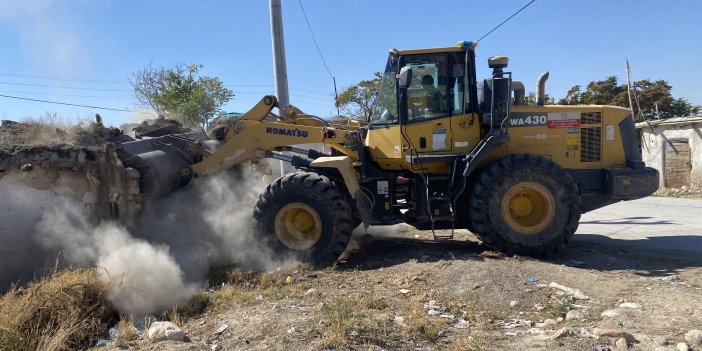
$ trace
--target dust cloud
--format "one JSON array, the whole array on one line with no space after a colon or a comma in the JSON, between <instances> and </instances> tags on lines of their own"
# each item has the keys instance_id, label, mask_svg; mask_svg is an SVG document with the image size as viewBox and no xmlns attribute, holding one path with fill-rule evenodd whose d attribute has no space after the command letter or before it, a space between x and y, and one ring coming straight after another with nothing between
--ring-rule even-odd
<instances>
[{"instance_id":1,"label":"dust cloud","mask_svg":"<svg viewBox=\"0 0 702 351\"><path fill-rule=\"evenodd\" d=\"M207 287L206 277L210 268L218 265L235 264L258 270L272 270L293 263L283 258L274 256L250 228L252 208L259 194L266 187L259 176L249 175L238 177L233 173L199 178L188 188L148 204L139 220L129 228L112 221L95 222L89 203L15 184L5 178L0 181L0 231L1 249L0 289L6 289L11 282L23 282L48 272L58 262L62 265L97 265L102 278L110 285L110 299L121 312L140 315L161 311L182 303L198 289Z\"/></svg>"}]
</instances>

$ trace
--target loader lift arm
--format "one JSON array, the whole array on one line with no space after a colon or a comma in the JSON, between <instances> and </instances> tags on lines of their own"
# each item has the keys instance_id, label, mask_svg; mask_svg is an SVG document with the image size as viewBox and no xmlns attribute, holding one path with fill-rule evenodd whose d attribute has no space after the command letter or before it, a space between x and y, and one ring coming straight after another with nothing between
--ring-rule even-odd
<instances>
[{"instance_id":1,"label":"loader lift arm","mask_svg":"<svg viewBox=\"0 0 702 351\"><path fill-rule=\"evenodd\" d=\"M287 106L280 105L274 96L265 96L249 111L243 115L227 128L223 144L215 151L210 153L202 149L203 160L191 166L194 172L201 175L213 173L223 170L250 160L271 157L276 158L277 152L291 150L291 145L302 144L324 144L329 145L352 161L357 161L359 157L359 151L362 146L361 135L357 125L330 125L319 117L308 115L291 105ZM270 111L277 107L284 111L284 115L278 116Z\"/></svg>"}]
</instances>

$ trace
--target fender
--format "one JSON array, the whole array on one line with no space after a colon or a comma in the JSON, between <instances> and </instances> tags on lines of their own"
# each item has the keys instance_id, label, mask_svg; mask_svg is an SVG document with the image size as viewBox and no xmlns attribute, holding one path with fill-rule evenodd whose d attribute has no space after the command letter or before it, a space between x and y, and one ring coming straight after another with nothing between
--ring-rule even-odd
<instances>
[{"instance_id":1,"label":"fender","mask_svg":"<svg viewBox=\"0 0 702 351\"><path fill-rule=\"evenodd\" d=\"M360 188L358 181L358 176L355 167L360 166L360 162L354 160L347 156L332 156L328 157L320 157L314 160L310 164L310 166L320 168L336 168L342 176L345 184L352 198L356 200L356 195Z\"/></svg>"}]
</instances>

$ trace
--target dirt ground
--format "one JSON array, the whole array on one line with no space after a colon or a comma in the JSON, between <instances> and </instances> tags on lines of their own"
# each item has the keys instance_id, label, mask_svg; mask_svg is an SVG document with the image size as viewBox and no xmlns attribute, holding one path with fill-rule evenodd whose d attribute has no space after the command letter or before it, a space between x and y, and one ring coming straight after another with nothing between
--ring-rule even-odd
<instances>
[{"instance_id":1,"label":"dirt ground","mask_svg":"<svg viewBox=\"0 0 702 351\"><path fill-rule=\"evenodd\" d=\"M141 350L304 350L331 349L374 350L564 350L622 349L623 337L629 350L674 350L688 330L702 328L702 260L698 257L660 256L651 252L634 252L593 243L572 245L566 255L543 261L520 257L510 257L488 250L467 231L456 231L454 240L433 241L431 232L418 232L407 226L389 232L370 228L370 234L359 233L346 258L335 267L323 270L312 270L299 267L294 271L275 274L266 277L230 279L209 292L213 297L206 312L180 321L188 341L151 343L147 340L133 341L131 348ZM553 283L579 290L583 295L578 299L549 285ZM562 320L571 309L583 312L576 319ZM666 346L657 346L654 339L662 336L666 338ZM442 235L449 235L450 231L438 231ZM605 310L611 317L601 316Z\"/></svg>"}]
</instances>

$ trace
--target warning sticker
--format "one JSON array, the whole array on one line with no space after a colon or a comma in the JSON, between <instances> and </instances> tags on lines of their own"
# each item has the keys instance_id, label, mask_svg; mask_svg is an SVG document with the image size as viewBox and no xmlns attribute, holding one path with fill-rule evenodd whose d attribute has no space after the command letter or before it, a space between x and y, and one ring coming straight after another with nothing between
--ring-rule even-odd
<instances>
[{"instance_id":1,"label":"warning sticker","mask_svg":"<svg viewBox=\"0 0 702 351\"><path fill-rule=\"evenodd\" d=\"M580 127L581 123L581 112L557 112L555 113L548 113L548 119L547 124L548 128L571 128Z\"/></svg>"},{"instance_id":2,"label":"warning sticker","mask_svg":"<svg viewBox=\"0 0 702 351\"><path fill-rule=\"evenodd\" d=\"M447 148L446 137L446 129L442 128L440 129L433 130L432 135L432 149L435 150L445 149Z\"/></svg>"},{"instance_id":3,"label":"warning sticker","mask_svg":"<svg viewBox=\"0 0 702 351\"><path fill-rule=\"evenodd\" d=\"M578 134L568 134L567 137L567 145L579 145L580 139L580 135Z\"/></svg>"}]
</instances>

